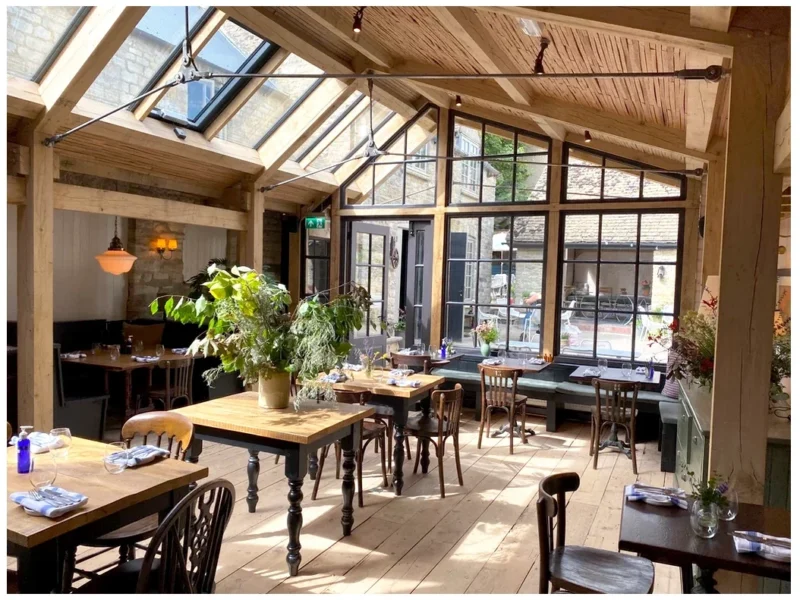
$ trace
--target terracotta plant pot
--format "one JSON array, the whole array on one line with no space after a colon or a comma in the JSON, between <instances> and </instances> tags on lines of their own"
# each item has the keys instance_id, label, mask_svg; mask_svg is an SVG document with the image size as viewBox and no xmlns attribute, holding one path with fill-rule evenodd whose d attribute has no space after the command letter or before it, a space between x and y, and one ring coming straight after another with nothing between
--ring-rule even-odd
<instances>
[{"instance_id":1,"label":"terracotta plant pot","mask_svg":"<svg viewBox=\"0 0 800 600\"><path fill-rule=\"evenodd\" d=\"M275 373L269 379L262 376L259 377L259 390L258 403L259 407L269 409L287 409L290 399L290 375L287 373Z\"/></svg>"}]
</instances>

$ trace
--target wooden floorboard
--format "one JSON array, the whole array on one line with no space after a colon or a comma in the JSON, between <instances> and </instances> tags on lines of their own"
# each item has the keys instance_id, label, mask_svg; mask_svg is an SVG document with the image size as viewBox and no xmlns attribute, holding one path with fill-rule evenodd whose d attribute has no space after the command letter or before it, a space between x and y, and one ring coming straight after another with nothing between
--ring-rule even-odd
<instances>
[{"instance_id":1,"label":"wooden floorboard","mask_svg":"<svg viewBox=\"0 0 800 600\"><path fill-rule=\"evenodd\" d=\"M656 486L670 483L673 475L660 472L660 456L655 442L637 443L638 476L634 476L630 459L611 450L601 452L596 471L589 455L589 426L581 423L563 423L558 432L546 433L543 419L530 418L536 433L525 446L515 439L515 455L509 455L507 438L484 438L477 448L477 424L467 412L462 421L461 456L464 485L459 487L451 445L443 461L446 497L440 498L437 462L433 456L428 474L412 474L414 460L406 461L404 494L399 498L381 484L379 456L370 449L364 461L364 508L356 507L354 528L351 537L341 537L341 481L334 478L334 460L325 466L317 501L310 500L313 483L308 477L303 487L302 565L298 577L288 579L285 560L287 492L283 461L275 466L272 455L262 455L258 511L249 514L246 504L246 450L207 443L199 461L209 467L211 476L226 478L235 484L237 501L225 535L216 578L218 593L538 593L539 557L536 505L539 481L551 473L574 471L581 475L581 488L567 498L567 542L616 551L624 486L637 480ZM656 564L655 593L680 593L680 574L676 568ZM117 553L113 552L86 562L83 567L102 564Z\"/></svg>"}]
</instances>

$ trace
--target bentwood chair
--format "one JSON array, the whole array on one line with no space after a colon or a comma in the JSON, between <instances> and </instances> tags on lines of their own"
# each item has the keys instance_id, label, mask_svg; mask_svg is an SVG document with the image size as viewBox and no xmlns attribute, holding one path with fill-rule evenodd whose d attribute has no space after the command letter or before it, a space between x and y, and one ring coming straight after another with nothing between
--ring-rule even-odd
<instances>
[{"instance_id":1,"label":"bentwood chair","mask_svg":"<svg viewBox=\"0 0 800 600\"><path fill-rule=\"evenodd\" d=\"M356 460L358 487L358 506L363 508L363 490L362 477L364 452L371 442L377 441L380 449L383 486L388 487L386 463L386 449L387 427L382 421L368 418L360 421L361 433L361 440L360 447L356 448ZM371 391L335 391L337 402L341 403L365 405L371 397ZM319 462L318 469L312 493L312 500L316 500L320 479L321 481L325 460L328 455L331 445L327 445L321 452ZM340 442L334 442L336 465L336 477L339 477L341 458L341 447Z\"/></svg>"},{"instance_id":2,"label":"bentwood chair","mask_svg":"<svg viewBox=\"0 0 800 600\"><path fill-rule=\"evenodd\" d=\"M426 354L420 355L410 355L395 353L391 353L391 368L398 368L400 364L406 364L408 367L416 372L421 372L425 374L430 374L431 370L431 360L430 356Z\"/></svg>"},{"instance_id":3,"label":"bentwood chair","mask_svg":"<svg viewBox=\"0 0 800 600\"><path fill-rule=\"evenodd\" d=\"M134 559L137 544L153 536L159 527L159 514L153 514L83 544L83 545L102 549L77 559L75 548L67 549L65 553L62 589L67 594L72 585L75 575L92 580L98 578L98 573L115 564L121 565ZM132 416L123 426L121 432L122 439L129 449L132 441L137 435L142 437L142 445L146 445L149 437L153 445L162 446L164 442L174 460L184 460L192 439L194 427L189 419L177 413L157 411ZM119 548L119 560L90 571L79 569L77 565L102 554L114 548Z\"/></svg>"},{"instance_id":4,"label":"bentwood chair","mask_svg":"<svg viewBox=\"0 0 800 600\"><path fill-rule=\"evenodd\" d=\"M459 428L463 398L463 390L461 384L456 384L453 390L434 390L431 395L432 404L435 411L429 418L421 415L410 418L405 428L406 434L417 438L417 447L416 460L413 472L416 474L420 461L421 447L424 442L433 444L437 456L441 498L445 498L445 490L443 466L443 460L446 442L448 438L452 438L456 468L459 485L463 487L463 479L460 462L459 439Z\"/></svg>"},{"instance_id":5,"label":"bentwood chair","mask_svg":"<svg viewBox=\"0 0 800 600\"><path fill-rule=\"evenodd\" d=\"M539 548L539 594L545 594L561 590L572 593L644 594L652 593L654 581L654 567L651 561L643 558L584 546L566 546L566 493L576 491L581 483L577 473L558 473L545 478L540 482L537 509Z\"/></svg>"},{"instance_id":6,"label":"bentwood chair","mask_svg":"<svg viewBox=\"0 0 800 600\"><path fill-rule=\"evenodd\" d=\"M82 593L171 594L190 594L213 593L215 589L215 576L224 532L232 514L235 498L234 486L228 481L219 479L198 486L181 500L171 511L154 533L143 558L126 562L103 574L78 590Z\"/></svg>"},{"instance_id":7,"label":"bentwood chair","mask_svg":"<svg viewBox=\"0 0 800 600\"><path fill-rule=\"evenodd\" d=\"M164 369L164 386L152 387L152 369L150 373L150 384L148 392L148 398L151 402L156 401L162 404L164 410L172 410L176 403L188 405L193 404L192 393L192 384L194 365L194 358L176 361L161 361L158 366Z\"/></svg>"},{"instance_id":8,"label":"bentwood chair","mask_svg":"<svg viewBox=\"0 0 800 600\"><path fill-rule=\"evenodd\" d=\"M635 428L637 412L636 403L640 386L638 382L623 382L609 381L595 378L591 381L595 391L596 402L592 414L590 441L590 455L593 455L593 469L597 468L601 434L604 428L608 427L614 430L621 428L626 431L626 439L630 448L633 470L634 475L638 474L637 468L635 446ZM631 394L630 404L628 400L628 394Z\"/></svg>"},{"instance_id":9,"label":"bentwood chair","mask_svg":"<svg viewBox=\"0 0 800 600\"><path fill-rule=\"evenodd\" d=\"M486 426L486 435L489 436L493 411L501 410L506 412L508 418L509 432L510 454L513 454L513 442L517 413L521 418L520 436L523 444L527 444L526 431L526 410L527 396L517 393L517 384L518 378L524 371L508 367L494 367L478 364L481 377L481 419L478 442L478 448L480 448L484 429Z\"/></svg>"}]
</instances>

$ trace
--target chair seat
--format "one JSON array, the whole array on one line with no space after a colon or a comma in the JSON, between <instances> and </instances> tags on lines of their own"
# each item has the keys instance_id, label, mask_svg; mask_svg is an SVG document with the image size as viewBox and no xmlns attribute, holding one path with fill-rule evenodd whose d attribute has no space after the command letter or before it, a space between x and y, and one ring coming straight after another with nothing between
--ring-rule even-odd
<instances>
[{"instance_id":1,"label":"chair seat","mask_svg":"<svg viewBox=\"0 0 800 600\"><path fill-rule=\"evenodd\" d=\"M379 436L380 434L386 430L386 425L382 423L377 422L368 420L364 420L363 425L363 440L372 439Z\"/></svg>"},{"instance_id":2,"label":"chair seat","mask_svg":"<svg viewBox=\"0 0 800 600\"><path fill-rule=\"evenodd\" d=\"M551 558L551 581L554 586L577 593L638 594L651 593L654 581L654 568L652 562L644 558L622 554L594 548L578 546L565 546L554 551Z\"/></svg>"},{"instance_id":3,"label":"chair seat","mask_svg":"<svg viewBox=\"0 0 800 600\"><path fill-rule=\"evenodd\" d=\"M405 427L408 432L417 435L438 435L438 430L439 422L437 417L426 417L420 414L414 417L409 418ZM446 434L447 429L445 426L444 430Z\"/></svg>"},{"instance_id":4,"label":"chair seat","mask_svg":"<svg viewBox=\"0 0 800 600\"><path fill-rule=\"evenodd\" d=\"M159 398L163 398L166 397L166 389L164 388L151 388L148 392L148 396L153 397Z\"/></svg>"},{"instance_id":5,"label":"chair seat","mask_svg":"<svg viewBox=\"0 0 800 600\"><path fill-rule=\"evenodd\" d=\"M601 416L601 420L605 422L612 422L611 416L608 410L604 407L602 407L600 412ZM623 419L624 424L628 424L630 420L630 408L626 406L625 413ZM596 407L591 411L596 418L597 414L597 410ZM638 416L639 410L638 407L635 412L635 416Z\"/></svg>"},{"instance_id":6,"label":"chair seat","mask_svg":"<svg viewBox=\"0 0 800 600\"><path fill-rule=\"evenodd\" d=\"M159 519L157 514L154 514L129 524L97 538L86 544L87 546L112 547L121 545L125 543L133 543L151 538L155 533L159 525Z\"/></svg>"},{"instance_id":7,"label":"chair seat","mask_svg":"<svg viewBox=\"0 0 800 600\"><path fill-rule=\"evenodd\" d=\"M501 392L487 392L486 397L487 401L490 406L504 406L510 404L509 399L510 394L504 394ZM521 404L527 402L528 397L522 394L516 394L513 401L515 405Z\"/></svg>"},{"instance_id":8,"label":"chair seat","mask_svg":"<svg viewBox=\"0 0 800 600\"><path fill-rule=\"evenodd\" d=\"M103 594L135 594L139 575L144 560L140 558L123 563L91 580L85 585L76 589L76 593ZM160 559L156 558L153 563L153 569L152 573L156 573L160 565ZM149 578L153 585L153 591L156 591L155 585L158 581L158 576L154 574Z\"/></svg>"}]
</instances>

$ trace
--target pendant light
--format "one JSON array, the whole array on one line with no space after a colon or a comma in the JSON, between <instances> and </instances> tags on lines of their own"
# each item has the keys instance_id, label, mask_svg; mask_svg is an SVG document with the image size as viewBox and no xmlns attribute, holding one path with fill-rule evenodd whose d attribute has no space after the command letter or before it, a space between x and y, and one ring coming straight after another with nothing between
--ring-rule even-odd
<instances>
[{"instance_id":1,"label":"pendant light","mask_svg":"<svg viewBox=\"0 0 800 600\"><path fill-rule=\"evenodd\" d=\"M115 216L115 229L113 237L107 251L95 257L103 271L116 275L120 275L129 272L137 258L125 251L117 234L117 219Z\"/></svg>"}]
</instances>

